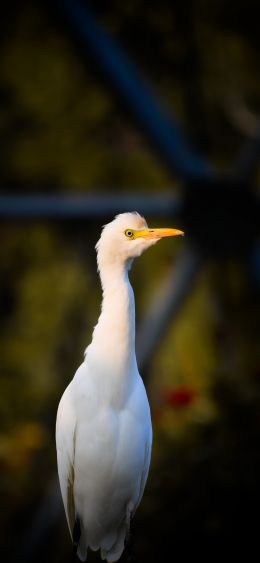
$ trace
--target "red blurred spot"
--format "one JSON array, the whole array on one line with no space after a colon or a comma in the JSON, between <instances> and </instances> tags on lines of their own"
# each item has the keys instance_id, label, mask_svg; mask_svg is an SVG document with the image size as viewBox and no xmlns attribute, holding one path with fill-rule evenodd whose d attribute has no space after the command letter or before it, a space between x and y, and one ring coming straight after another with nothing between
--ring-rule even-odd
<instances>
[{"instance_id":1,"label":"red blurred spot","mask_svg":"<svg viewBox=\"0 0 260 563\"><path fill-rule=\"evenodd\" d=\"M164 403L165 404L174 408L183 408L191 405L194 401L198 393L192 388L185 386L181 386L183 387L165 389L163 393Z\"/></svg>"}]
</instances>

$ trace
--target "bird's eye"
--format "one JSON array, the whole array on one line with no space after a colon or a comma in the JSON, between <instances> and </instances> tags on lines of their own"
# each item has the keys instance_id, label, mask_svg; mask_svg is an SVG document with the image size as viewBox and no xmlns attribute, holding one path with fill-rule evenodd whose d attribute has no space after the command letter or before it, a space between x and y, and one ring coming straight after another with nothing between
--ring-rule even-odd
<instances>
[{"instance_id":1,"label":"bird's eye","mask_svg":"<svg viewBox=\"0 0 260 563\"><path fill-rule=\"evenodd\" d=\"M125 232L125 236L127 236L129 238L133 238L134 234L132 230L130 229L126 229Z\"/></svg>"}]
</instances>

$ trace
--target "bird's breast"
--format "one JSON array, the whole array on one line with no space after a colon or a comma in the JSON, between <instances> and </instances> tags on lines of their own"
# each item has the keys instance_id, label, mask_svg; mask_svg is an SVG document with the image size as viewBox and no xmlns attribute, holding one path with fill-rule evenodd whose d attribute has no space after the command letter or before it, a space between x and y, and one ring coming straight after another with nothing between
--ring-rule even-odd
<instances>
[{"instance_id":1,"label":"bird's breast","mask_svg":"<svg viewBox=\"0 0 260 563\"><path fill-rule=\"evenodd\" d=\"M93 476L93 480L106 479L110 476L121 474L133 473L143 461L144 444L151 425L149 408L145 390L136 383L121 407L120 402L114 395L114 401L110 400L104 383L103 390L107 397L106 401L101 395L101 390L99 386L95 389L94 384L91 393L81 394L81 409L77 411L76 456L78 464L82 471L87 467Z\"/></svg>"}]
</instances>

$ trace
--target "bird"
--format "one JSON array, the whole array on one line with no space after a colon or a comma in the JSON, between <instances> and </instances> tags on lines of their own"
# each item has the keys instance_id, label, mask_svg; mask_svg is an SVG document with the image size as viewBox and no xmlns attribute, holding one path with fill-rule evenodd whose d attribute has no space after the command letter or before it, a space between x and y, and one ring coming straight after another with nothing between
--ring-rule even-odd
<instances>
[{"instance_id":1,"label":"bird","mask_svg":"<svg viewBox=\"0 0 260 563\"><path fill-rule=\"evenodd\" d=\"M152 441L152 427L149 403L144 385L138 369L135 351L135 306L134 295L128 274L134 259L164 237L185 234L178 229L164 228L149 228L144 218L137 212L120 213L111 222L104 226L97 246L97 265L102 287L102 303L100 315L94 328L91 342L85 351L84 360L64 392L58 407L56 425L56 442L58 473L62 498L75 555L82 561L86 561L88 548L94 551L100 550L100 558L110 563L116 562L122 555L129 539L131 521L143 495L150 465Z\"/></svg>"}]
</instances>

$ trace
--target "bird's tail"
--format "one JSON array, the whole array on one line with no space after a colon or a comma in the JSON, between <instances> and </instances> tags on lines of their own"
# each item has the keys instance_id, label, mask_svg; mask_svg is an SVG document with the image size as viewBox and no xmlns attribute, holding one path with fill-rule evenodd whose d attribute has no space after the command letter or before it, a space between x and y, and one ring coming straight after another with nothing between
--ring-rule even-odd
<instances>
[{"instance_id":1,"label":"bird's tail","mask_svg":"<svg viewBox=\"0 0 260 563\"><path fill-rule=\"evenodd\" d=\"M84 532L81 527L80 519L77 517L74 524L72 537L73 543L73 561L77 561L77 556L82 561L86 561L87 557L87 545L85 536Z\"/></svg>"}]
</instances>

